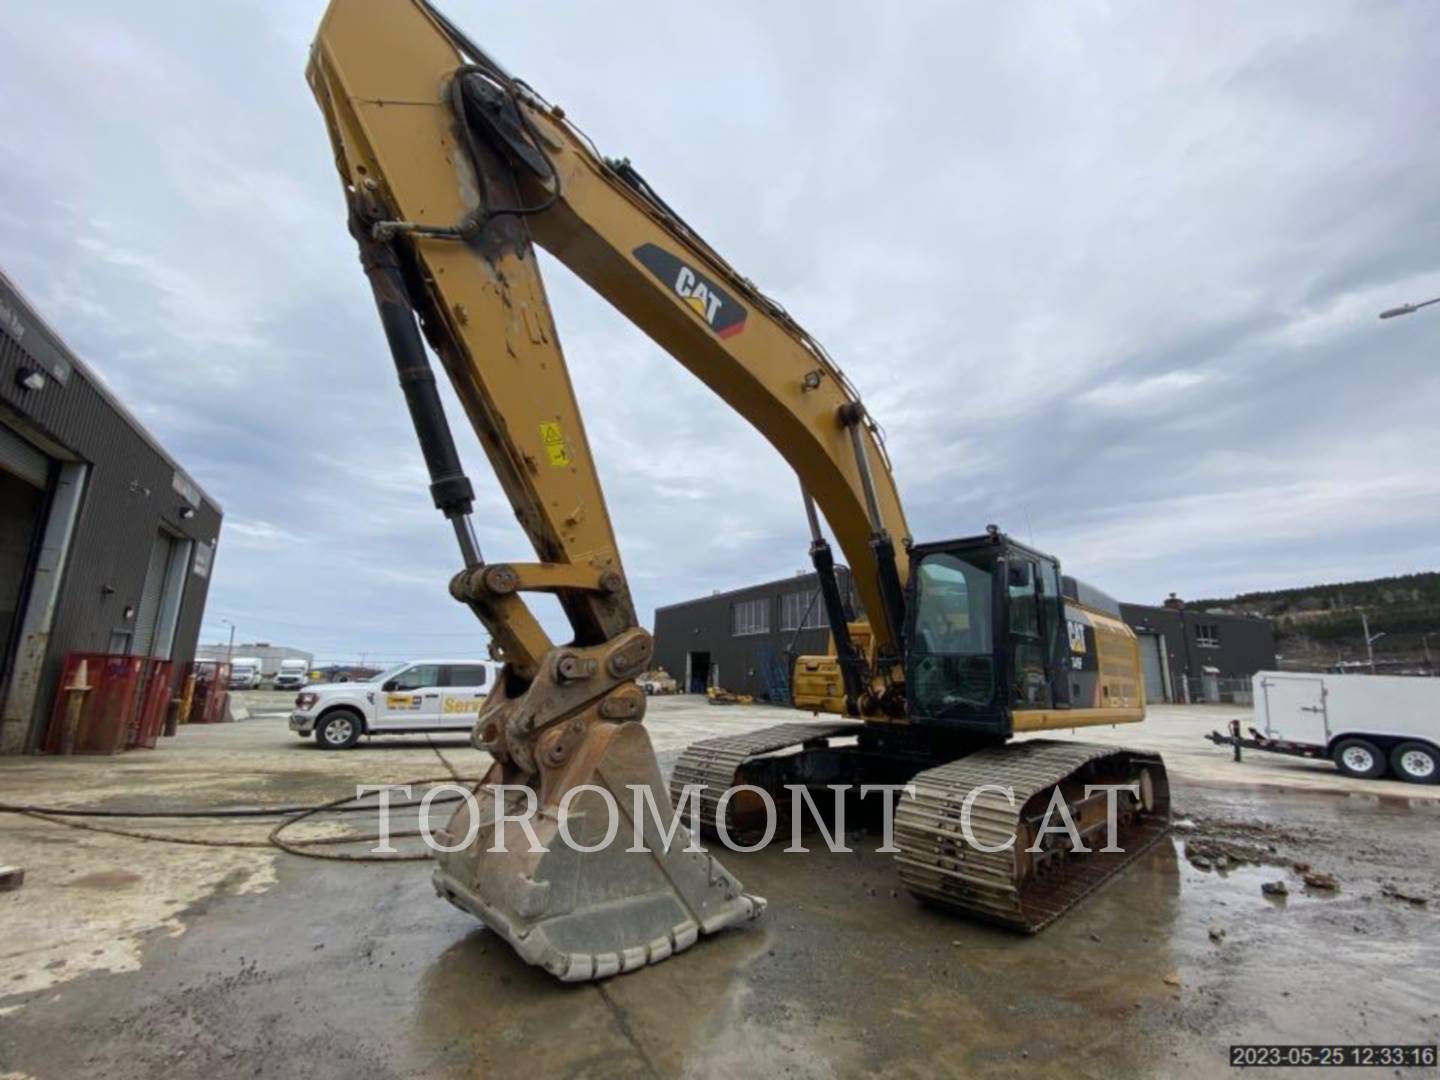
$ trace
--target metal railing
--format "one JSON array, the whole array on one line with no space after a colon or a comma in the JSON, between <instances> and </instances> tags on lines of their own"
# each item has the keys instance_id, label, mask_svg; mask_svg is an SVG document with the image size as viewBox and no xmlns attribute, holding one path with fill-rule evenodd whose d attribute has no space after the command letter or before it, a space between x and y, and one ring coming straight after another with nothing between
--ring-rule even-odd
<instances>
[{"instance_id":1,"label":"metal railing","mask_svg":"<svg viewBox=\"0 0 1440 1080\"><path fill-rule=\"evenodd\" d=\"M1199 704L1219 704L1249 706L1253 704L1253 691L1250 677L1226 677L1202 675L1198 677L1185 677L1181 681L1179 700L1184 703Z\"/></svg>"}]
</instances>

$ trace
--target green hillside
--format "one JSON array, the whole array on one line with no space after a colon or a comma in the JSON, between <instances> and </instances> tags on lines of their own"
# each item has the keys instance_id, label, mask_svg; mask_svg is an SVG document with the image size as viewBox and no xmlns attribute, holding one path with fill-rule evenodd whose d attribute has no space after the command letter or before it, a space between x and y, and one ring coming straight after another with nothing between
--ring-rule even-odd
<instances>
[{"instance_id":1,"label":"green hillside","mask_svg":"<svg viewBox=\"0 0 1440 1080\"><path fill-rule=\"evenodd\" d=\"M1232 611L1264 615L1275 620L1278 652L1288 659L1334 663L1337 659L1356 660L1366 656L1361 614L1368 616L1371 634L1384 633L1375 643L1376 660L1424 661L1427 644L1432 658L1440 659L1440 573L1430 572L1362 581L1319 585L1292 589L1246 593L1231 598L1198 600L1186 606L1201 610Z\"/></svg>"}]
</instances>

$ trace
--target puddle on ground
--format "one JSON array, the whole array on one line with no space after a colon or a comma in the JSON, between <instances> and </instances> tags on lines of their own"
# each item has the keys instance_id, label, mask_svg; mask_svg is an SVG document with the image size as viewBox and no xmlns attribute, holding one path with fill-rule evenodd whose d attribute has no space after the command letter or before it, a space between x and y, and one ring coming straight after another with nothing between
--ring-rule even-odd
<instances>
[{"instance_id":1,"label":"puddle on ground","mask_svg":"<svg viewBox=\"0 0 1440 1080\"><path fill-rule=\"evenodd\" d=\"M1303 872L1296 869L1294 864L1277 860L1273 863L1258 864L1250 861L1217 865L1205 848L1205 854L1195 854L1190 849L1195 840L1181 840L1180 876L1182 892L1187 901L1229 907L1240 913L1269 910L1281 910L1299 905L1329 902L1345 895L1345 883L1339 880L1334 890L1306 884ZM1287 890L1283 895L1269 895L1261 887L1274 882L1282 882Z\"/></svg>"},{"instance_id":2,"label":"puddle on ground","mask_svg":"<svg viewBox=\"0 0 1440 1080\"><path fill-rule=\"evenodd\" d=\"M143 879L140 873L120 869L94 872L73 878L60 884L66 887L73 887L103 889L107 890L127 887L139 884Z\"/></svg>"}]
</instances>

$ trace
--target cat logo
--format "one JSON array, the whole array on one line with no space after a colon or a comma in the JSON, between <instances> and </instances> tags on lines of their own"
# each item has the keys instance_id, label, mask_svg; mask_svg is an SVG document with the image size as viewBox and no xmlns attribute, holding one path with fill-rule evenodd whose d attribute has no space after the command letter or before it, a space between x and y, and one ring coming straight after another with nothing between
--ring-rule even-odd
<instances>
[{"instance_id":1,"label":"cat logo","mask_svg":"<svg viewBox=\"0 0 1440 1080\"><path fill-rule=\"evenodd\" d=\"M748 311L705 275L687 265L674 255L656 245L647 243L633 250L635 258L686 303L689 308L721 339L727 339L743 332Z\"/></svg>"},{"instance_id":2,"label":"cat logo","mask_svg":"<svg viewBox=\"0 0 1440 1080\"><path fill-rule=\"evenodd\" d=\"M1085 629L1085 624L1077 620L1067 618L1067 626L1070 649L1073 654L1086 654Z\"/></svg>"}]
</instances>

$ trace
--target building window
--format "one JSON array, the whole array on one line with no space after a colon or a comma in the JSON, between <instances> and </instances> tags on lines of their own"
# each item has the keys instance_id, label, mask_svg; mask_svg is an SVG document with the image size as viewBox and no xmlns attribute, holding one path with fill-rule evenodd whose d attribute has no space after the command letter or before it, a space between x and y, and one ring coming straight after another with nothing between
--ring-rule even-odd
<instances>
[{"instance_id":1,"label":"building window","mask_svg":"<svg viewBox=\"0 0 1440 1080\"><path fill-rule=\"evenodd\" d=\"M1218 624L1208 623L1196 623L1196 635L1197 643L1200 647L1211 648L1220 648L1220 641Z\"/></svg>"},{"instance_id":2,"label":"building window","mask_svg":"<svg viewBox=\"0 0 1440 1080\"><path fill-rule=\"evenodd\" d=\"M785 593L780 599L780 620L779 629L783 631L792 631L802 628L823 628L827 626L823 605L818 590Z\"/></svg>"},{"instance_id":3,"label":"building window","mask_svg":"<svg viewBox=\"0 0 1440 1080\"><path fill-rule=\"evenodd\" d=\"M770 632L770 597L763 597L756 599L736 602L732 609L732 631L734 636L756 634Z\"/></svg>"}]
</instances>

